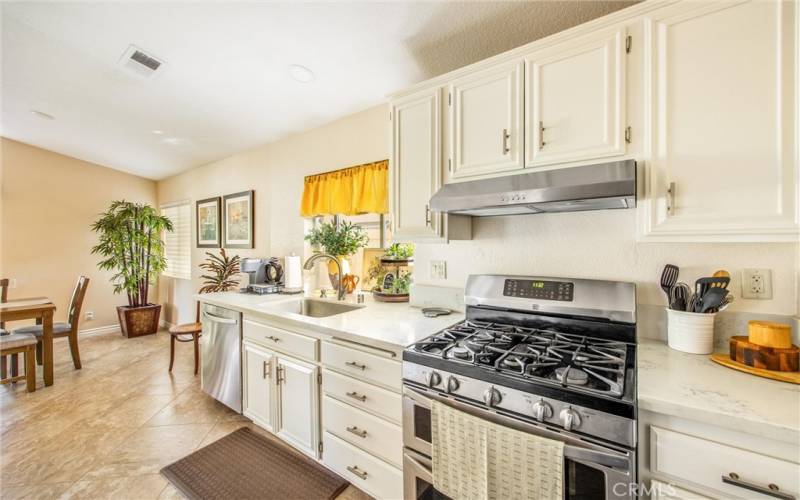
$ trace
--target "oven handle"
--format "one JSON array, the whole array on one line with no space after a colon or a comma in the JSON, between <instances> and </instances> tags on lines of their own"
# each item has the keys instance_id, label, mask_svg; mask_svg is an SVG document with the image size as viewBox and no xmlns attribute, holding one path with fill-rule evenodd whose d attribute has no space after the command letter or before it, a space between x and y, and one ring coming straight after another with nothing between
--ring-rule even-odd
<instances>
[{"instance_id":1,"label":"oven handle","mask_svg":"<svg viewBox=\"0 0 800 500\"><path fill-rule=\"evenodd\" d=\"M564 437L557 432L548 430L535 425L520 421L514 420L504 415L491 412L469 405L465 403L436 395L424 395L418 391L404 385L404 396L410 398L414 403L431 410L431 400L434 399L442 403L462 411L479 416L488 416L490 421L501 425L507 420L512 428L516 427L525 432L546 438L564 442L564 457L587 464L598 465L613 469L630 469L632 464L630 458L624 454L612 451L601 451L582 446L578 446L565 442Z\"/></svg>"}]
</instances>

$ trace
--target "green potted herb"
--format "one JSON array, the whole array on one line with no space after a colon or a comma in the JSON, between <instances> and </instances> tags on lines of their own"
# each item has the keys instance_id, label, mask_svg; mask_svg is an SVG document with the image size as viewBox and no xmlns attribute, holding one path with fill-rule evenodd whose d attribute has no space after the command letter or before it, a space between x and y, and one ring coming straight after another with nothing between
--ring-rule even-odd
<instances>
[{"instance_id":1,"label":"green potted herb","mask_svg":"<svg viewBox=\"0 0 800 500\"><path fill-rule=\"evenodd\" d=\"M376 267L370 269L370 278L376 279L376 286L372 289L375 300L386 302L405 302L409 300L410 287L413 277L412 272L409 268L409 264L413 261L414 249L414 244L396 243L387 248Z\"/></svg>"},{"instance_id":2,"label":"green potted herb","mask_svg":"<svg viewBox=\"0 0 800 500\"><path fill-rule=\"evenodd\" d=\"M313 228L305 238L313 247L320 248L326 253L338 257L342 264L343 274L349 273L349 258L360 249L366 246L369 240L366 230L359 226L350 222L345 221L338 224L331 222L323 222ZM329 279L334 287L338 286L339 277L335 263L329 261L328 266Z\"/></svg>"},{"instance_id":3,"label":"green potted herb","mask_svg":"<svg viewBox=\"0 0 800 500\"><path fill-rule=\"evenodd\" d=\"M173 231L172 222L147 204L135 203L123 200L113 202L108 209L90 228L99 234L99 243L90 251L103 257L97 266L103 270L116 271L110 280L114 285L114 293L126 293L128 306L118 306L117 310L122 334L127 337L134 337L156 333L158 329L161 305L148 303L149 286L155 283L158 275L165 267L164 245L161 237L162 231Z\"/></svg>"}]
</instances>

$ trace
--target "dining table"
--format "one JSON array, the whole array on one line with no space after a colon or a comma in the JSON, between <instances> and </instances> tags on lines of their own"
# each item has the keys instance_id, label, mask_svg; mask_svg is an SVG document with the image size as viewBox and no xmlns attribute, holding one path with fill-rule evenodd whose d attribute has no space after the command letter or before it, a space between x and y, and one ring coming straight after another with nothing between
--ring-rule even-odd
<instances>
[{"instance_id":1,"label":"dining table","mask_svg":"<svg viewBox=\"0 0 800 500\"><path fill-rule=\"evenodd\" d=\"M46 297L34 297L9 300L0 304L0 323L6 323L14 321L34 319L37 324L41 324L43 328L42 343L42 357L43 375L45 386L51 386L53 382L53 318L56 307L52 300Z\"/></svg>"}]
</instances>

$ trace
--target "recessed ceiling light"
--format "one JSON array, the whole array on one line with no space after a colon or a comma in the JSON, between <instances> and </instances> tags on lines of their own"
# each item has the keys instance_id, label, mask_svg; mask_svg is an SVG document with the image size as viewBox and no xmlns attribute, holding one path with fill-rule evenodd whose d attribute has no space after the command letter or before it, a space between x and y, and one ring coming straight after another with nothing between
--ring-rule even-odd
<instances>
[{"instance_id":1,"label":"recessed ceiling light","mask_svg":"<svg viewBox=\"0 0 800 500\"><path fill-rule=\"evenodd\" d=\"M162 135L164 131L160 130L155 129L157 130L152 130L152 133L156 135Z\"/></svg>"},{"instance_id":2,"label":"recessed ceiling light","mask_svg":"<svg viewBox=\"0 0 800 500\"><path fill-rule=\"evenodd\" d=\"M306 67L301 65L294 64L289 66L289 73L292 78L297 81L301 83L309 83L314 81L315 77L314 73L310 69Z\"/></svg>"},{"instance_id":3,"label":"recessed ceiling light","mask_svg":"<svg viewBox=\"0 0 800 500\"><path fill-rule=\"evenodd\" d=\"M47 113L42 112L37 110L30 110L30 113L36 117L48 120L53 120L56 118L55 117Z\"/></svg>"}]
</instances>

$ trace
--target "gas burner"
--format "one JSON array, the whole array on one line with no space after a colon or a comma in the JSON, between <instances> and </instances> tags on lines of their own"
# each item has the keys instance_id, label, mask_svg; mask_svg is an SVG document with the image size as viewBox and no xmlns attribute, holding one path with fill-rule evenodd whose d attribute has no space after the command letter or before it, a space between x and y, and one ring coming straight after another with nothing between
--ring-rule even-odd
<instances>
[{"instance_id":1,"label":"gas burner","mask_svg":"<svg viewBox=\"0 0 800 500\"><path fill-rule=\"evenodd\" d=\"M450 350L450 354L455 358L465 360L471 359L473 355L472 351L463 345L456 345Z\"/></svg>"},{"instance_id":2,"label":"gas burner","mask_svg":"<svg viewBox=\"0 0 800 500\"><path fill-rule=\"evenodd\" d=\"M586 385L589 381L589 375L584 371L580 369L572 367L560 367L555 370L555 377L565 385ZM566 380L564 379L566 374Z\"/></svg>"}]
</instances>

